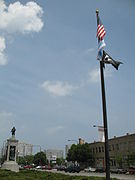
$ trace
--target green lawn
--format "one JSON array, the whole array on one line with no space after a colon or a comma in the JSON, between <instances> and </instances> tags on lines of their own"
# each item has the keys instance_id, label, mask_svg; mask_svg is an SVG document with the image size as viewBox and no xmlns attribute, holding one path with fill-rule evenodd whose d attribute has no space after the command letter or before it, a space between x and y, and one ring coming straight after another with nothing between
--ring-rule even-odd
<instances>
[{"instance_id":1,"label":"green lawn","mask_svg":"<svg viewBox=\"0 0 135 180\"><path fill-rule=\"evenodd\" d=\"M0 180L105 180L105 178L94 177L78 176L73 176L63 175L59 173L43 172L31 170L21 170L21 171L17 173L6 170L0 170ZM117 179L113 179L111 180L115 180Z\"/></svg>"}]
</instances>

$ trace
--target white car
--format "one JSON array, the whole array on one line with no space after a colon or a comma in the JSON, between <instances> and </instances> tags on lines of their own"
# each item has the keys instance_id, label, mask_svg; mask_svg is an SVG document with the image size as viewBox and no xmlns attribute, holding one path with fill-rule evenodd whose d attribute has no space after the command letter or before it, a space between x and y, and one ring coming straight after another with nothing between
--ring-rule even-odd
<instances>
[{"instance_id":1,"label":"white car","mask_svg":"<svg viewBox=\"0 0 135 180\"><path fill-rule=\"evenodd\" d=\"M42 166L37 166L36 169L42 169Z\"/></svg>"},{"instance_id":2,"label":"white car","mask_svg":"<svg viewBox=\"0 0 135 180\"><path fill-rule=\"evenodd\" d=\"M96 168L88 167L89 168L85 168L84 171L85 172L95 172L96 170Z\"/></svg>"}]
</instances>

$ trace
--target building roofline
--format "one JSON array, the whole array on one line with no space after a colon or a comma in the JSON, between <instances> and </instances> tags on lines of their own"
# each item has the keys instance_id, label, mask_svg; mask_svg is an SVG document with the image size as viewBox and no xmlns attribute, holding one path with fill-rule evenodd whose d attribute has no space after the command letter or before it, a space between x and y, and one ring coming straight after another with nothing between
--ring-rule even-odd
<instances>
[{"instance_id":1,"label":"building roofline","mask_svg":"<svg viewBox=\"0 0 135 180\"><path fill-rule=\"evenodd\" d=\"M113 136L115 137L111 138L108 139L109 141L121 139L128 137L135 136L135 133L131 134L127 133L126 135L120 136L116 137L118 136ZM92 145L93 144L104 144L104 142L99 141L96 141L88 143Z\"/></svg>"}]
</instances>

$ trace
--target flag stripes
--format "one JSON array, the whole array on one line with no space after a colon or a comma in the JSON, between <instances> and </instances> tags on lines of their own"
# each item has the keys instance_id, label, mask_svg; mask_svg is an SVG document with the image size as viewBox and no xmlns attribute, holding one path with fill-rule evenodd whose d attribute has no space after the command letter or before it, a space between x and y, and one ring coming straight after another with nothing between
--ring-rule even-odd
<instances>
[{"instance_id":1,"label":"flag stripes","mask_svg":"<svg viewBox=\"0 0 135 180\"><path fill-rule=\"evenodd\" d=\"M99 24L97 28L97 37L101 40L102 40L106 33L106 32L103 25L101 24Z\"/></svg>"}]
</instances>

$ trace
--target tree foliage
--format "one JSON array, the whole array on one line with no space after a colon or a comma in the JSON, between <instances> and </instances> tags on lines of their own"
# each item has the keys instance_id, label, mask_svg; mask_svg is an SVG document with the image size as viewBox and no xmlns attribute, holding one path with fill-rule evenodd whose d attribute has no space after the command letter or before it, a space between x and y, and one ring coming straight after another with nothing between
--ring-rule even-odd
<instances>
[{"instance_id":1,"label":"tree foliage","mask_svg":"<svg viewBox=\"0 0 135 180\"><path fill-rule=\"evenodd\" d=\"M135 166L135 152L131 152L133 153L129 153L127 161L129 166L133 166L131 165Z\"/></svg>"},{"instance_id":2,"label":"tree foliage","mask_svg":"<svg viewBox=\"0 0 135 180\"><path fill-rule=\"evenodd\" d=\"M32 155L28 155L23 157L18 157L17 161L19 165L20 164L27 165L33 164L34 156Z\"/></svg>"},{"instance_id":3,"label":"tree foliage","mask_svg":"<svg viewBox=\"0 0 135 180\"><path fill-rule=\"evenodd\" d=\"M17 160L18 164L29 165L34 164L38 166L39 165L46 165L47 161L46 154L43 152L38 152L37 154L33 155L29 155L22 157L18 157Z\"/></svg>"},{"instance_id":4,"label":"tree foliage","mask_svg":"<svg viewBox=\"0 0 135 180\"><path fill-rule=\"evenodd\" d=\"M77 145L73 144L69 150L67 156L67 161L71 161L73 162L77 161L79 163L87 164L91 164L91 166L94 162L94 157L93 157L88 143L86 143L81 145L79 144Z\"/></svg>"},{"instance_id":5,"label":"tree foliage","mask_svg":"<svg viewBox=\"0 0 135 180\"><path fill-rule=\"evenodd\" d=\"M34 164L37 165L46 165L47 161L46 154L44 152L40 152L34 155Z\"/></svg>"},{"instance_id":6,"label":"tree foliage","mask_svg":"<svg viewBox=\"0 0 135 180\"><path fill-rule=\"evenodd\" d=\"M61 165L65 163L65 160L62 158L57 158L56 160L56 164L59 165Z\"/></svg>"}]
</instances>

